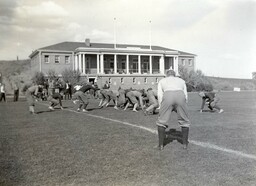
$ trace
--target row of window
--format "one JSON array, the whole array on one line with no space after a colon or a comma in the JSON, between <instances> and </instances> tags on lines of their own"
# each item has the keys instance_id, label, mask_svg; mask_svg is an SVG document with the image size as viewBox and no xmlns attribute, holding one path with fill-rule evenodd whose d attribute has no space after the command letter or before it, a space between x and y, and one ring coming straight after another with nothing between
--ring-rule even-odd
<instances>
[{"instance_id":1,"label":"row of window","mask_svg":"<svg viewBox=\"0 0 256 186\"><path fill-rule=\"evenodd\" d=\"M55 55L54 58L54 63L58 64L59 62L60 64L60 56L59 55ZM44 58L44 62L46 63L50 63L50 59L49 55L45 55ZM65 64L69 64L70 62L70 56L65 56Z\"/></svg>"},{"instance_id":2,"label":"row of window","mask_svg":"<svg viewBox=\"0 0 256 186\"><path fill-rule=\"evenodd\" d=\"M144 84L147 84L148 82L148 78L145 77L144 80ZM133 80L133 84L136 84L137 82L137 80L134 76ZM121 84L124 84L124 78L121 78L120 81ZM159 81L159 79L157 78L155 78L155 83L158 83ZM112 82L112 78L109 78L109 84L113 83Z\"/></svg>"},{"instance_id":3,"label":"row of window","mask_svg":"<svg viewBox=\"0 0 256 186\"><path fill-rule=\"evenodd\" d=\"M192 59L188 59L188 66L192 66L193 64L193 60ZM182 59L181 62L184 67L186 64L186 60L184 59Z\"/></svg>"}]
</instances>

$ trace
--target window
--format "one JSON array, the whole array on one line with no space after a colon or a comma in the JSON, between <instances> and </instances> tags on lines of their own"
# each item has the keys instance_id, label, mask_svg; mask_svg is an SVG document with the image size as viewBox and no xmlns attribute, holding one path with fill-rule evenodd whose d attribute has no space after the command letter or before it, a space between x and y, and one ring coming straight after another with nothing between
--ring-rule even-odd
<instances>
[{"instance_id":1,"label":"window","mask_svg":"<svg viewBox=\"0 0 256 186\"><path fill-rule=\"evenodd\" d=\"M182 59L182 65L185 66L185 59Z\"/></svg>"},{"instance_id":2,"label":"window","mask_svg":"<svg viewBox=\"0 0 256 186\"><path fill-rule=\"evenodd\" d=\"M133 78L133 84L136 84L136 78Z\"/></svg>"},{"instance_id":3,"label":"window","mask_svg":"<svg viewBox=\"0 0 256 186\"><path fill-rule=\"evenodd\" d=\"M110 68L114 68L114 62L110 62Z\"/></svg>"},{"instance_id":4,"label":"window","mask_svg":"<svg viewBox=\"0 0 256 186\"><path fill-rule=\"evenodd\" d=\"M133 73L137 73L138 71L138 62L134 61L133 60L132 67L132 71Z\"/></svg>"},{"instance_id":5,"label":"window","mask_svg":"<svg viewBox=\"0 0 256 186\"><path fill-rule=\"evenodd\" d=\"M126 64L127 63L123 62L121 63L121 67L123 70L126 69Z\"/></svg>"},{"instance_id":6,"label":"window","mask_svg":"<svg viewBox=\"0 0 256 186\"><path fill-rule=\"evenodd\" d=\"M120 82L122 83L120 84L124 84L124 79L122 77Z\"/></svg>"},{"instance_id":7,"label":"window","mask_svg":"<svg viewBox=\"0 0 256 186\"><path fill-rule=\"evenodd\" d=\"M65 56L65 64L69 64L70 62L70 57L69 56Z\"/></svg>"},{"instance_id":8,"label":"window","mask_svg":"<svg viewBox=\"0 0 256 186\"><path fill-rule=\"evenodd\" d=\"M49 55L45 55L44 58L45 63L49 63Z\"/></svg>"},{"instance_id":9,"label":"window","mask_svg":"<svg viewBox=\"0 0 256 186\"><path fill-rule=\"evenodd\" d=\"M60 63L60 56L56 55L55 58L55 63Z\"/></svg>"},{"instance_id":10,"label":"window","mask_svg":"<svg viewBox=\"0 0 256 186\"><path fill-rule=\"evenodd\" d=\"M188 64L190 66L194 65L193 64L193 63L192 59L189 59Z\"/></svg>"}]
</instances>

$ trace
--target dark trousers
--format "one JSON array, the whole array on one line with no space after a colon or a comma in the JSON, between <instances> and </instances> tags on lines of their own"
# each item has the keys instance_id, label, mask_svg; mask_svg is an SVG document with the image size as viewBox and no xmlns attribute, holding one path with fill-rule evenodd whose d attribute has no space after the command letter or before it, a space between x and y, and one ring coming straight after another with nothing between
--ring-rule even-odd
<instances>
[{"instance_id":1,"label":"dark trousers","mask_svg":"<svg viewBox=\"0 0 256 186\"><path fill-rule=\"evenodd\" d=\"M0 101L1 103L2 99L6 102L6 100L5 93L1 93L0 96Z\"/></svg>"},{"instance_id":2,"label":"dark trousers","mask_svg":"<svg viewBox=\"0 0 256 186\"><path fill-rule=\"evenodd\" d=\"M18 101L19 95L19 90L14 90L14 97L13 101L15 102Z\"/></svg>"}]
</instances>

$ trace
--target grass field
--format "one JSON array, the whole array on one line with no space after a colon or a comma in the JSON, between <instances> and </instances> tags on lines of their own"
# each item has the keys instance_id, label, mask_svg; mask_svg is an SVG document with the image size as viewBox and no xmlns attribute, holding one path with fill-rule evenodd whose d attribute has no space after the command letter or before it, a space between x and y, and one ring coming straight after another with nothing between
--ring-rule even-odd
<instances>
[{"instance_id":1,"label":"grass field","mask_svg":"<svg viewBox=\"0 0 256 186\"><path fill-rule=\"evenodd\" d=\"M76 105L67 100L63 102L65 110L48 111L47 102L38 102L36 106L37 115L29 115L26 101L0 103L0 185L19 185L23 186L36 185L85 185L92 186L97 185L112 186L142 186L146 185L159 186L219 186L223 185L238 186L256 186L256 92L224 92L219 94L221 99L220 106L225 110L222 114L207 112L202 113L197 112L202 102L197 94L189 93L189 111L192 124L190 131L190 141L188 149L184 150L179 142L174 141L166 145L164 151L158 151L155 147L158 142L155 123L157 115L144 116L142 112L136 113L130 111L116 111L112 107L100 109L97 108L98 100L91 100L89 107L90 113L76 113ZM179 126L175 121L175 113L169 127L179 130Z\"/></svg>"}]
</instances>

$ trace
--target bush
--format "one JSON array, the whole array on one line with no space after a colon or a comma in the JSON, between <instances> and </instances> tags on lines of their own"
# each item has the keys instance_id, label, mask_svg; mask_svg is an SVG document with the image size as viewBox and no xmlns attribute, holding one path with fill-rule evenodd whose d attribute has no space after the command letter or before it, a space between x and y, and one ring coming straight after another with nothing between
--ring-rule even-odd
<instances>
[{"instance_id":1,"label":"bush","mask_svg":"<svg viewBox=\"0 0 256 186\"><path fill-rule=\"evenodd\" d=\"M36 72L32 78L32 82L35 84L39 85L43 85L46 80L45 81L45 77L43 73L41 72Z\"/></svg>"},{"instance_id":2,"label":"bush","mask_svg":"<svg viewBox=\"0 0 256 186\"><path fill-rule=\"evenodd\" d=\"M74 70L69 69L65 69L61 74L62 76L62 78L64 82L68 82L72 84L73 85L79 82L80 80L80 78L81 72Z\"/></svg>"},{"instance_id":3,"label":"bush","mask_svg":"<svg viewBox=\"0 0 256 186\"><path fill-rule=\"evenodd\" d=\"M211 91L213 90L213 86L210 81L209 81L207 77L205 77L201 70L193 71L194 70L188 71L186 67L185 69L183 66L179 66L179 73L182 79L186 82L187 88L187 89L189 92L194 91Z\"/></svg>"},{"instance_id":4,"label":"bush","mask_svg":"<svg viewBox=\"0 0 256 186\"><path fill-rule=\"evenodd\" d=\"M49 79L50 80L54 80L55 81L58 77L58 76L55 70L50 69L47 73L47 75Z\"/></svg>"}]
</instances>

